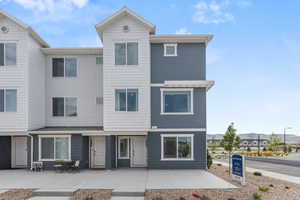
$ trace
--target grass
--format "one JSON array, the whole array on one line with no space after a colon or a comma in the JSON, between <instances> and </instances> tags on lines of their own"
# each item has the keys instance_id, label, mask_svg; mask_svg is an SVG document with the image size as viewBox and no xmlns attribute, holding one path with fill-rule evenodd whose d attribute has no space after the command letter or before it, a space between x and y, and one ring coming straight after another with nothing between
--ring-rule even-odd
<instances>
[{"instance_id":1,"label":"grass","mask_svg":"<svg viewBox=\"0 0 300 200\"><path fill-rule=\"evenodd\" d=\"M261 200L261 194L259 194L255 192L255 193L252 194L252 196L253 200Z\"/></svg>"},{"instance_id":2,"label":"grass","mask_svg":"<svg viewBox=\"0 0 300 200\"><path fill-rule=\"evenodd\" d=\"M255 176L262 176L262 173L257 171L256 171L252 174Z\"/></svg>"},{"instance_id":3,"label":"grass","mask_svg":"<svg viewBox=\"0 0 300 200\"><path fill-rule=\"evenodd\" d=\"M267 187L262 187L264 186L260 187L259 186L259 190L263 192L265 192L269 191L269 188Z\"/></svg>"}]
</instances>

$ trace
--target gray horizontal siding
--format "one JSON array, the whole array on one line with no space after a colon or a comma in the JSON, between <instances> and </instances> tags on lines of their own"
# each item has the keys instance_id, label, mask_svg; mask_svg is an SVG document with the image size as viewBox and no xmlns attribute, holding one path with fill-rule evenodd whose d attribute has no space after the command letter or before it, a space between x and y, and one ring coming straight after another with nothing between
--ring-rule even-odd
<instances>
[{"instance_id":1,"label":"gray horizontal siding","mask_svg":"<svg viewBox=\"0 0 300 200\"><path fill-rule=\"evenodd\" d=\"M179 133L154 133L149 132L148 135L147 146L148 144L148 168L153 169L206 169L206 133L204 132L190 133L192 132L180 132L179 134L194 134L194 160L192 161L161 161L161 134L177 134Z\"/></svg>"},{"instance_id":2,"label":"gray horizontal siding","mask_svg":"<svg viewBox=\"0 0 300 200\"><path fill-rule=\"evenodd\" d=\"M0 150L1 154L0 159L0 169L10 169L11 167L11 137L9 136L0 136Z\"/></svg>"},{"instance_id":3,"label":"gray horizontal siding","mask_svg":"<svg viewBox=\"0 0 300 200\"><path fill-rule=\"evenodd\" d=\"M159 128L206 128L206 89L204 88L195 88L194 91L193 105L194 113L193 115L161 115L161 95L160 88L158 87L152 87L151 90L151 124L152 126L156 126Z\"/></svg>"},{"instance_id":4,"label":"gray horizontal siding","mask_svg":"<svg viewBox=\"0 0 300 200\"><path fill-rule=\"evenodd\" d=\"M151 44L151 83L162 83L166 80L206 80L206 66L205 68L206 62L206 47L204 43L193 44L185 43L179 43L177 46L177 56L173 56L169 57L164 56L164 44Z\"/></svg>"},{"instance_id":5,"label":"gray horizontal siding","mask_svg":"<svg viewBox=\"0 0 300 200\"><path fill-rule=\"evenodd\" d=\"M116 136L106 136L106 150L105 161L106 159L105 163L106 167L104 168L109 169L116 168L116 161L115 163L116 153L115 149Z\"/></svg>"}]
</instances>

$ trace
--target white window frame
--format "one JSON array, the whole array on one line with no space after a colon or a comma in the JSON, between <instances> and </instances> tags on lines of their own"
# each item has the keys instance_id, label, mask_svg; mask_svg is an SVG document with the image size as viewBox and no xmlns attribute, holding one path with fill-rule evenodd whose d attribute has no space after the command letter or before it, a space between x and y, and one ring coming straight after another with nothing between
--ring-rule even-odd
<instances>
[{"instance_id":1,"label":"white window frame","mask_svg":"<svg viewBox=\"0 0 300 200\"><path fill-rule=\"evenodd\" d=\"M161 161L194 161L194 134L161 134ZM178 137L191 137L191 158L179 158L178 155ZM167 137L176 137L176 147L177 151L176 154L176 158L164 158L164 138L166 138Z\"/></svg>"},{"instance_id":2,"label":"white window frame","mask_svg":"<svg viewBox=\"0 0 300 200\"><path fill-rule=\"evenodd\" d=\"M160 88L161 94L161 115L194 115L194 101L193 103L194 95L194 89L192 88ZM191 105L191 111L189 112L164 112L164 92L167 91L190 91L191 93L190 103Z\"/></svg>"},{"instance_id":3,"label":"white window frame","mask_svg":"<svg viewBox=\"0 0 300 200\"><path fill-rule=\"evenodd\" d=\"M115 88L114 91L114 107L115 105L114 111L117 112L123 112L134 113L139 112L139 94L140 96L139 92L140 93L138 88ZM119 90L126 90L126 110L124 111L117 111L116 108L116 91ZM127 95L128 92L127 91L131 89L133 89L137 90L137 110L135 111L128 111L127 98L128 98Z\"/></svg>"},{"instance_id":4,"label":"white window frame","mask_svg":"<svg viewBox=\"0 0 300 200\"><path fill-rule=\"evenodd\" d=\"M71 135L39 135L39 161L50 161L63 160L61 159L56 159L56 138L68 138L69 142L69 159L64 159L64 161L71 161ZM52 159L42 159L42 149L41 142L42 138L54 138L54 158Z\"/></svg>"},{"instance_id":5,"label":"white window frame","mask_svg":"<svg viewBox=\"0 0 300 200\"><path fill-rule=\"evenodd\" d=\"M130 137L128 136L119 136L118 139L118 159L129 159L130 157ZM120 145L122 139L127 139L128 143L127 148L127 156L125 157L121 157L121 155L120 148L121 150Z\"/></svg>"},{"instance_id":6,"label":"white window frame","mask_svg":"<svg viewBox=\"0 0 300 200\"><path fill-rule=\"evenodd\" d=\"M18 89L16 88L0 88L0 90L4 90L4 111L2 112L0 112L0 114L3 113L17 113L18 111ZM6 90L16 90L16 111L6 111Z\"/></svg>"},{"instance_id":7,"label":"white window frame","mask_svg":"<svg viewBox=\"0 0 300 200\"><path fill-rule=\"evenodd\" d=\"M16 67L18 64L17 65L18 61L17 57L18 55L18 42L14 41L7 41L3 42L5 41L0 41L0 43L4 44L4 51L3 56L4 54L4 65L2 66L0 66L0 68L3 67ZM14 65L7 65L6 62L6 49L5 51L6 46L5 44L9 44L7 43L12 43L16 44L16 64Z\"/></svg>"},{"instance_id":8,"label":"white window frame","mask_svg":"<svg viewBox=\"0 0 300 200\"><path fill-rule=\"evenodd\" d=\"M114 65L118 67L121 67L119 66L124 67L122 66L129 67L135 67L139 65L140 56L139 47L140 46L138 41L114 41L114 48L113 52L114 56ZM127 60L128 62L127 47L127 43L137 43L138 47L138 61L136 65L128 65L128 64ZM122 65L118 64L117 65L115 61L116 57L115 50L115 45L118 44L122 44L124 43L125 45L125 52L126 54L125 59L126 57L125 62L127 64Z\"/></svg>"},{"instance_id":9,"label":"white window frame","mask_svg":"<svg viewBox=\"0 0 300 200\"><path fill-rule=\"evenodd\" d=\"M51 67L52 73L51 71L52 75L52 78L56 79L57 78L77 78L79 73L78 70L79 61L78 57L74 56L63 56L61 57L57 56L53 56L55 57L51 57L51 63L52 69ZM57 59L55 58L62 58L64 59L64 76L54 76L53 73L53 59ZM66 76L66 64L65 60L68 58L75 58L76 60L76 76Z\"/></svg>"},{"instance_id":10,"label":"white window frame","mask_svg":"<svg viewBox=\"0 0 300 200\"><path fill-rule=\"evenodd\" d=\"M172 57L177 56L177 44L164 44L164 56L168 57ZM167 47L174 47L174 54L167 54Z\"/></svg>"},{"instance_id":11,"label":"white window frame","mask_svg":"<svg viewBox=\"0 0 300 200\"><path fill-rule=\"evenodd\" d=\"M64 117L71 118L78 117L79 115L78 109L79 99L78 97L64 96L54 96L56 97L52 97L51 100L52 113L52 117L58 118L61 117L61 118ZM53 113L53 98L63 98L64 100L64 116L54 116ZM67 116L66 113L66 98L76 98L76 109L77 115L75 116Z\"/></svg>"}]
</instances>

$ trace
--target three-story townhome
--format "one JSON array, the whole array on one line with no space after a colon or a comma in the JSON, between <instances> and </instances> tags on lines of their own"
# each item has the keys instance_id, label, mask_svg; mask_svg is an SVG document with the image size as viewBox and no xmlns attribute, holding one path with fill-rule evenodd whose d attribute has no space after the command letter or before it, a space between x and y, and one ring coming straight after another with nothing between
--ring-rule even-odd
<instances>
[{"instance_id":1,"label":"three-story townhome","mask_svg":"<svg viewBox=\"0 0 300 200\"><path fill-rule=\"evenodd\" d=\"M1 150L0 168L31 167L37 163L42 164L44 168L52 168L59 161L79 161L82 168L103 168L142 167L168 169L173 168L190 168L206 169L206 92L215 82L206 80L206 48L213 35L155 35L156 26L129 9L124 7L95 26L97 32L103 44L103 48L51 48L29 27L2 10L0 16L0 143Z\"/></svg>"}]
</instances>

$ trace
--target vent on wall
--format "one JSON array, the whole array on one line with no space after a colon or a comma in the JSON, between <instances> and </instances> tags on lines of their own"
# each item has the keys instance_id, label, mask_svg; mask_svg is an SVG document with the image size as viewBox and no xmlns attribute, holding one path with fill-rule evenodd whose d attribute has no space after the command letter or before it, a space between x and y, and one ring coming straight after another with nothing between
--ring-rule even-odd
<instances>
[{"instance_id":1,"label":"vent on wall","mask_svg":"<svg viewBox=\"0 0 300 200\"><path fill-rule=\"evenodd\" d=\"M1 32L6 33L8 33L9 30L8 27L4 26L1 27Z\"/></svg>"},{"instance_id":2,"label":"vent on wall","mask_svg":"<svg viewBox=\"0 0 300 200\"><path fill-rule=\"evenodd\" d=\"M128 25L124 25L123 28L124 33L125 32L129 32L129 26Z\"/></svg>"}]
</instances>

